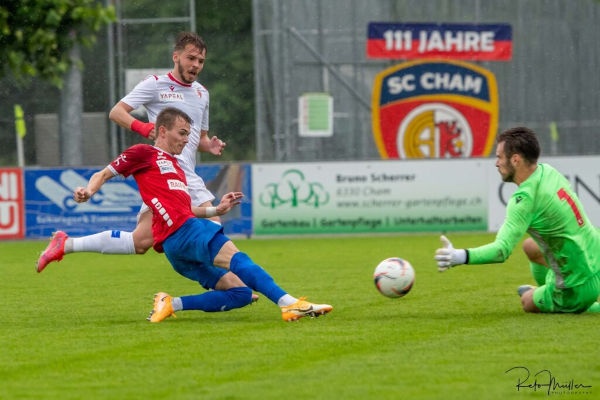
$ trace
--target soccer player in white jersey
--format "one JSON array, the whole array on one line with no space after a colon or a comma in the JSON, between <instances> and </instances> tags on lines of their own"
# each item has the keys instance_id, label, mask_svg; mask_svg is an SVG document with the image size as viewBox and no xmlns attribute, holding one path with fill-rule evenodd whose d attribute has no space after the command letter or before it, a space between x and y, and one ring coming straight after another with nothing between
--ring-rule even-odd
<instances>
[{"instance_id":1,"label":"soccer player in white jersey","mask_svg":"<svg viewBox=\"0 0 600 400\"><path fill-rule=\"evenodd\" d=\"M209 92L196 79L203 68L207 50L205 42L195 32L181 32L176 39L172 58L174 66L172 71L165 75L150 75L137 85L133 90L114 106L109 115L110 119L122 127L130 129L144 137L154 140L157 135L154 128L154 122L159 112L168 107L172 107L182 110L192 119L191 130L187 143L181 154L177 156L179 164L185 172L187 183L193 206L207 207L212 205L215 196L206 188L202 178L195 173L196 151L208 152L215 155L220 155L226 144L215 136L208 137L209 119ZM73 252L95 252L107 254L144 254L153 244L152 227L152 211L143 203L138 216L138 223L133 232L111 230L78 238L70 238L65 232L59 231L55 233L51 242L38 260L37 269L40 273L51 261L61 261L64 255ZM149 122L145 123L135 118L129 113L143 105L147 111ZM219 217L212 206L206 216L214 222L220 223ZM253 300L257 300L257 295L253 295Z\"/></svg>"}]
</instances>

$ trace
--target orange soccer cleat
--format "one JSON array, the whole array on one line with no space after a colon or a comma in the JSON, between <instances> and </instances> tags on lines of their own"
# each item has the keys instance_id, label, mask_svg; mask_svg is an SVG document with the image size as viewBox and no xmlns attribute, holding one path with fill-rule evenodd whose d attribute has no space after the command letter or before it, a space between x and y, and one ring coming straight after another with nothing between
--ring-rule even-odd
<instances>
[{"instance_id":1,"label":"orange soccer cleat","mask_svg":"<svg viewBox=\"0 0 600 400\"><path fill-rule=\"evenodd\" d=\"M168 294L164 292L160 292L154 295L154 304L153 309L147 319L151 322L160 322L167 318L171 316L176 317L173 309L172 302L173 297Z\"/></svg>"},{"instance_id":2,"label":"orange soccer cleat","mask_svg":"<svg viewBox=\"0 0 600 400\"><path fill-rule=\"evenodd\" d=\"M323 304L314 304L307 301L305 297L302 297L297 301L289 306L281 307L283 321L294 321L306 316L315 317L326 314L332 311L333 307L331 305Z\"/></svg>"}]
</instances>

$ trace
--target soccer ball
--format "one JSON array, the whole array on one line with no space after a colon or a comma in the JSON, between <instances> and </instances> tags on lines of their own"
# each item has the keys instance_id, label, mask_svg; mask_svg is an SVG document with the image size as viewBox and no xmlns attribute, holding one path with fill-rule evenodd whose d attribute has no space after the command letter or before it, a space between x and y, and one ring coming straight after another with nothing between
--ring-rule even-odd
<instances>
[{"instance_id":1,"label":"soccer ball","mask_svg":"<svg viewBox=\"0 0 600 400\"><path fill-rule=\"evenodd\" d=\"M379 263L374 272L373 276L375 285L379 292L385 296L392 298L402 297L409 293L415 281L415 275L414 270L408 261L400 258L388 258Z\"/></svg>"}]
</instances>

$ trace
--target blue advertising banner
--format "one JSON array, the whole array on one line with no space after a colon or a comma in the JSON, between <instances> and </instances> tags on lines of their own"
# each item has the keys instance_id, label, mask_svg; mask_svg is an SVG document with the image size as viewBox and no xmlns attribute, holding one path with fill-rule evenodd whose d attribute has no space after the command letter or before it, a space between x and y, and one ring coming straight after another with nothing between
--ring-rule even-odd
<instances>
[{"instance_id":1,"label":"blue advertising banner","mask_svg":"<svg viewBox=\"0 0 600 400\"><path fill-rule=\"evenodd\" d=\"M27 238L47 238L56 230L64 230L72 236L83 236L107 230L120 230L131 231L135 228L137 215L141 202L136 183L132 177L125 179L119 175L104 184L102 188L89 202L78 204L72 198L73 190L79 186L85 186L90 177L100 168L41 168L41 169L24 169L25 191L25 217ZM250 235L252 231L252 223L250 171L250 165L204 165L197 167L196 172L203 177L207 186L216 197L214 204L218 204L222 195L230 191L242 191L246 196L238 207L222 217L225 233Z\"/></svg>"},{"instance_id":2,"label":"blue advertising banner","mask_svg":"<svg viewBox=\"0 0 600 400\"><path fill-rule=\"evenodd\" d=\"M241 204L233 209L227 214L221 217L223 224L225 234L236 234L250 236L252 233L252 203L251 166L248 164L228 164L224 165L204 165L196 166L195 171L205 182L207 188L212 192L215 197L214 204L218 204L222 196L228 192L237 191L244 193Z\"/></svg>"},{"instance_id":3,"label":"blue advertising banner","mask_svg":"<svg viewBox=\"0 0 600 400\"><path fill-rule=\"evenodd\" d=\"M73 236L83 236L107 230L123 230L130 231L134 229L136 224L136 216L141 204L141 198L138 192L136 183L131 177L127 179L116 177L105 184L102 188L89 202L78 204L73 199L73 190L79 186L85 186L92 175L97 172L98 168L54 168L50 169L25 169L25 194L26 238L49 237L55 230L63 230Z\"/></svg>"}]
</instances>

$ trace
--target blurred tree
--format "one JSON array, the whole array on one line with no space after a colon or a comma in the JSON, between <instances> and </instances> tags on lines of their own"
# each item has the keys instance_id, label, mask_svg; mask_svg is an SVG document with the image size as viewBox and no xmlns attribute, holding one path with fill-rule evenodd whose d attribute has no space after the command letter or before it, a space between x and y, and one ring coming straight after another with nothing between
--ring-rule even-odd
<instances>
[{"instance_id":1,"label":"blurred tree","mask_svg":"<svg viewBox=\"0 0 600 400\"><path fill-rule=\"evenodd\" d=\"M0 76L7 74L9 70L18 81L25 82L36 76L58 87L62 87L64 76L71 62L69 52L77 42L88 47L95 42L95 33L105 24L115 20L113 7L105 8L95 0L3 0L0 6L0 59L4 60Z\"/></svg>"},{"instance_id":2,"label":"blurred tree","mask_svg":"<svg viewBox=\"0 0 600 400\"><path fill-rule=\"evenodd\" d=\"M65 165L80 165L84 163L82 152L82 121L83 103L81 63L79 45L91 46L95 41L95 34L103 25L115 19L113 7L103 8L101 4L93 0L22 0L4 2L0 8L0 57L8 62L0 71L4 75L9 68L18 82L28 82L36 76L62 89L59 119L59 128L61 163Z\"/></svg>"},{"instance_id":3,"label":"blurred tree","mask_svg":"<svg viewBox=\"0 0 600 400\"><path fill-rule=\"evenodd\" d=\"M229 143L221 159L255 160L255 134L253 38L252 27L252 2L248 0L202 0L197 6L197 31L206 41L208 48L206 65L200 76L200 82L204 84L210 92L210 131ZM212 156L203 156L203 160L218 160Z\"/></svg>"}]
</instances>

